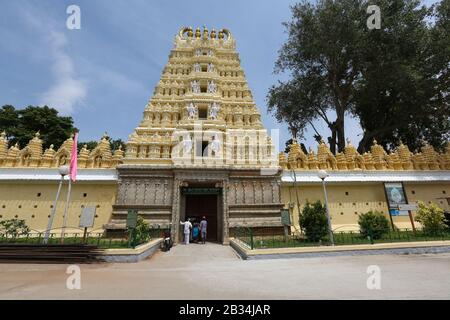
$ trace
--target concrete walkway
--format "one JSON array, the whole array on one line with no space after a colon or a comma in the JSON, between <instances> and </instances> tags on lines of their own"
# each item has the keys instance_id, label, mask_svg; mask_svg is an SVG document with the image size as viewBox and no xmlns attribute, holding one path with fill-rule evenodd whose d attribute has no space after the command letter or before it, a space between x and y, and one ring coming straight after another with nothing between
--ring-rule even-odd
<instances>
[{"instance_id":1,"label":"concrete walkway","mask_svg":"<svg viewBox=\"0 0 450 320\"><path fill-rule=\"evenodd\" d=\"M205 245L195 244L175 246L169 253L158 252L151 258L138 263L81 265L81 290L68 290L65 283L69 276L66 272L67 265L36 265L0 264L0 299L160 299L382 299L450 299L450 254L422 255L391 255L259 260L245 261L240 259L231 247L208 243ZM369 265L378 265L381 271L381 290L369 290L366 285L368 277L367 270Z\"/></svg>"}]
</instances>

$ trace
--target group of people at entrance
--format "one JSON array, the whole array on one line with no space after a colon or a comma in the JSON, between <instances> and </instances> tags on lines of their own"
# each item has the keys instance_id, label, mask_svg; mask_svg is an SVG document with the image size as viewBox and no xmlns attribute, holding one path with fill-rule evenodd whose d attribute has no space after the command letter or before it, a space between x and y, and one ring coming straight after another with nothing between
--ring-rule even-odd
<instances>
[{"instance_id":1,"label":"group of people at entrance","mask_svg":"<svg viewBox=\"0 0 450 320\"><path fill-rule=\"evenodd\" d=\"M193 223L192 224L191 219L188 219L184 222L180 221L180 224L184 226L184 241L186 245L190 243L190 241L197 243L201 242L201 243L205 244L207 233L207 221L205 216L203 216L201 221L200 222L200 223L193 221Z\"/></svg>"}]
</instances>

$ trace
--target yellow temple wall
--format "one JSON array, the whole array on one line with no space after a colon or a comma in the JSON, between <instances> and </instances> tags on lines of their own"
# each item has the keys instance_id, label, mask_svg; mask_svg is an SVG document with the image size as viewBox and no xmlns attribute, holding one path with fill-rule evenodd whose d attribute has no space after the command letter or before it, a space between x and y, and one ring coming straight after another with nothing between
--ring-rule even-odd
<instances>
[{"instance_id":1,"label":"yellow temple wall","mask_svg":"<svg viewBox=\"0 0 450 320\"><path fill-rule=\"evenodd\" d=\"M28 182L8 181L0 183L0 220L16 218L25 219L29 227L34 230L45 230L58 185L56 181L50 182ZM358 230L357 222L359 214L372 210L382 211L388 217L387 206L382 183L340 183L327 185L327 189L333 229L339 231ZM68 227L78 227L82 206L97 206L97 215L94 226L91 230L102 228L110 219L117 191L117 182L100 183L96 182L90 183L77 182L72 185L72 192L69 213ZM434 202L445 210L450 211L450 207L446 199L450 193L450 183L408 183L404 182L405 191L410 203L420 200L427 203ZM297 195L302 209L307 200L312 202L318 200L323 201L323 190L320 184L305 184L297 183ZM298 220L297 197L293 185L284 183L281 188L281 198L286 208L291 207L293 224L298 228ZM56 212L53 228L60 228L62 224L62 219L67 190L67 182L62 189ZM400 217L393 217L395 225L400 228L412 228L408 216Z\"/></svg>"},{"instance_id":2,"label":"yellow temple wall","mask_svg":"<svg viewBox=\"0 0 450 320\"><path fill-rule=\"evenodd\" d=\"M341 183L327 185L328 200L333 230L340 231L358 230L358 218L360 214L373 210L383 212L389 220L387 204L382 183ZM298 183L295 189L292 185L283 185L281 189L281 197L286 209L291 207L291 214L292 222L297 229L299 225L298 219L299 219L297 203L296 188L301 210L307 201L313 202L319 199L323 204L324 196L321 184L304 184ZM437 204L445 210L450 211L450 206L443 197L450 195L450 183L404 183L406 195L410 203L420 200L427 203L432 202ZM394 224L399 228L411 228L411 224L408 216L398 216L393 218Z\"/></svg>"},{"instance_id":3,"label":"yellow temple wall","mask_svg":"<svg viewBox=\"0 0 450 320\"><path fill-rule=\"evenodd\" d=\"M46 229L48 220L58 187L58 182L49 182L43 183L39 182L16 182L13 181L0 183L0 220L11 219L13 218L24 219L29 227L34 230L41 231ZM97 183L93 184L87 183L74 183L72 186L71 199L69 208L68 227L67 231L76 231L79 224L79 217L82 210L82 206L97 206L94 227L88 231L102 228L102 225L108 222L112 211L112 206L115 201L117 187L117 183ZM67 181L62 188L56 211L56 215L53 224L53 228L61 228L63 221L64 206L67 194Z\"/></svg>"}]
</instances>

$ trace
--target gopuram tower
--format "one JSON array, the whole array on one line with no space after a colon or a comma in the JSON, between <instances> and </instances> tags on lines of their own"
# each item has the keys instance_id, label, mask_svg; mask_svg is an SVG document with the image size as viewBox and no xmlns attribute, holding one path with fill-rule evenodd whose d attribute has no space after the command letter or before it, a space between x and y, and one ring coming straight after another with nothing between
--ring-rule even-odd
<instances>
[{"instance_id":1,"label":"gopuram tower","mask_svg":"<svg viewBox=\"0 0 450 320\"><path fill-rule=\"evenodd\" d=\"M226 244L234 228L244 226L261 229L270 228L281 228L280 210L282 206L280 198L280 179L281 169L278 165L278 155L267 132L262 125L260 113L254 101L241 66L239 56L236 51L236 44L231 32L225 29L219 31L185 27L175 37L174 46L151 99L145 107L142 121L128 138L123 164L118 166L119 188L111 219L105 227L109 232L124 230L128 210L136 210L148 223L170 229L175 242L181 241L180 222L188 218L200 220L203 215L208 219L208 239Z\"/></svg>"}]
</instances>

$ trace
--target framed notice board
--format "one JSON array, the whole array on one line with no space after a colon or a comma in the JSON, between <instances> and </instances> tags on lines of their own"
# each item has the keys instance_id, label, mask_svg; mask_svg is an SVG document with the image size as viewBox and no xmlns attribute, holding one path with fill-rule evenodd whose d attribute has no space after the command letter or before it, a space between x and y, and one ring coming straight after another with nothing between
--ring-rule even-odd
<instances>
[{"instance_id":1,"label":"framed notice board","mask_svg":"<svg viewBox=\"0 0 450 320\"><path fill-rule=\"evenodd\" d=\"M138 210L128 210L127 218L126 223L126 227L129 228L135 228L137 223Z\"/></svg>"}]
</instances>

